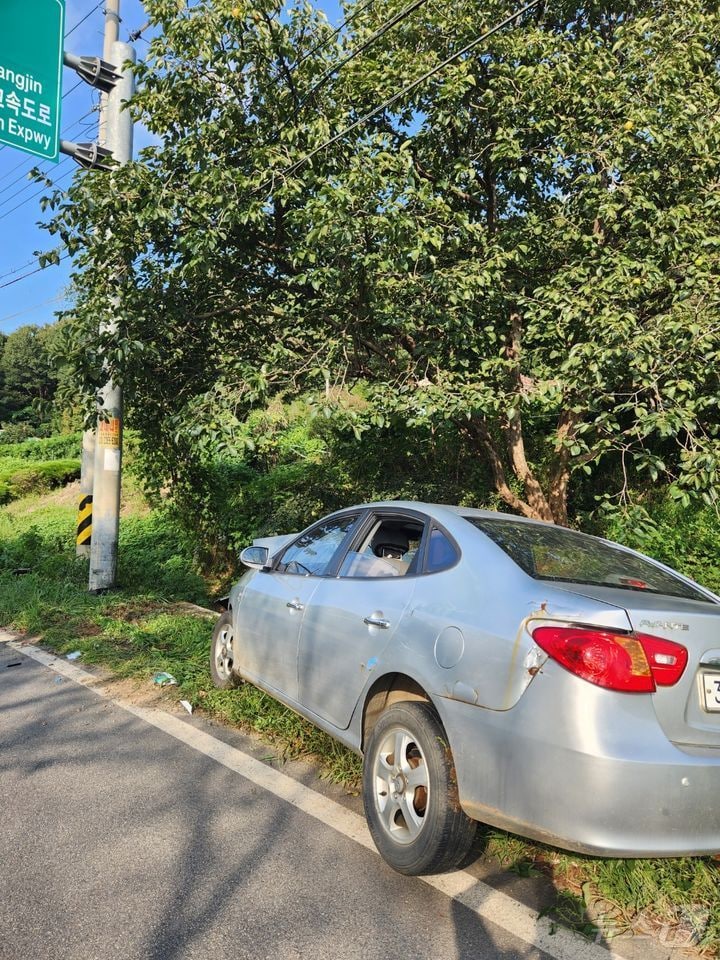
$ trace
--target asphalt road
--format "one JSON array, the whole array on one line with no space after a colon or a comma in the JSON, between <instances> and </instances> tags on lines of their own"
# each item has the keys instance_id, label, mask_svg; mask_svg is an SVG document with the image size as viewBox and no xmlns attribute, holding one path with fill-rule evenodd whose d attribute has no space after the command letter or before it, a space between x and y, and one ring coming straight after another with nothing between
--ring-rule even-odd
<instances>
[{"instance_id":1,"label":"asphalt road","mask_svg":"<svg viewBox=\"0 0 720 960\"><path fill-rule=\"evenodd\" d=\"M219 763L82 686L0 644L0 960L104 960L109 957L148 960L272 958L439 960L510 960L547 958L547 954L417 879L397 876L377 855Z\"/></svg>"}]
</instances>

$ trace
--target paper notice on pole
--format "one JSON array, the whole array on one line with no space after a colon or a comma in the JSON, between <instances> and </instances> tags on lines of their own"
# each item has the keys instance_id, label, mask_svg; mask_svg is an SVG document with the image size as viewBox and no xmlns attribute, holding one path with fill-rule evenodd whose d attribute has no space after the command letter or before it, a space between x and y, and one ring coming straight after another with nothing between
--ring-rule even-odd
<instances>
[{"instance_id":1,"label":"paper notice on pole","mask_svg":"<svg viewBox=\"0 0 720 960\"><path fill-rule=\"evenodd\" d=\"M120 471L120 448L111 449L113 448L106 448L104 452L104 469L107 471L116 472Z\"/></svg>"},{"instance_id":2,"label":"paper notice on pole","mask_svg":"<svg viewBox=\"0 0 720 960\"><path fill-rule=\"evenodd\" d=\"M120 448L120 430L121 426L119 418L112 418L109 420L100 420L98 424L97 436L97 440L100 446L110 448Z\"/></svg>"}]
</instances>

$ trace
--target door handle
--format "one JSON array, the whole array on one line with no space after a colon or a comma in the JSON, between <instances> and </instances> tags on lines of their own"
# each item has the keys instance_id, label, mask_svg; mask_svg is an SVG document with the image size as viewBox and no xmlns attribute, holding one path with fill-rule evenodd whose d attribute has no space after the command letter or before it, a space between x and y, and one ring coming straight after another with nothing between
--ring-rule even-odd
<instances>
[{"instance_id":1,"label":"door handle","mask_svg":"<svg viewBox=\"0 0 720 960\"><path fill-rule=\"evenodd\" d=\"M371 615L364 618L364 623L370 626L376 626L383 629L386 629L390 627L390 621L380 616L375 615Z\"/></svg>"},{"instance_id":2,"label":"door handle","mask_svg":"<svg viewBox=\"0 0 720 960\"><path fill-rule=\"evenodd\" d=\"M285 603L288 608L295 610L300 611L304 610L304 605L297 599Z\"/></svg>"}]
</instances>

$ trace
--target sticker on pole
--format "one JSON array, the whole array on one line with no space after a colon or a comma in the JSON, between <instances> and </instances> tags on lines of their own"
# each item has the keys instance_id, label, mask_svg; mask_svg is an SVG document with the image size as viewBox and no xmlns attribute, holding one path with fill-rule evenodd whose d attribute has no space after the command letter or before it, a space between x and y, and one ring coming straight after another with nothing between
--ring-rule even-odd
<instances>
[{"instance_id":1,"label":"sticker on pole","mask_svg":"<svg viewBox=\"0 0 720 960\"><path fill-rule=\"evenodd\" d=\"M0 142L44 159L58 161L59 139L65 0L0 0Z\"/></svg>"},{"instance_id":2,"label":"sticker on pole","mask_svg":"<svg viewBox=\"0 0 720 960\"><path fill-rule=\"evenodd\" d=\"M101 447L110 448L119 448L121 439L120 434L121 426L119 418L111 418L110 420L98 420L97 441Z\"/></svg>"}]
</instances>

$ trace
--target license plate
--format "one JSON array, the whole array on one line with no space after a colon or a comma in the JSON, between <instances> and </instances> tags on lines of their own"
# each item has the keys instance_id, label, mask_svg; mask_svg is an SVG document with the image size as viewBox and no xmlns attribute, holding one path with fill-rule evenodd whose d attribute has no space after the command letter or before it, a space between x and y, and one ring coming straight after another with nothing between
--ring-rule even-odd
<instances>
[{"instance_id":1,"label":"license plate","mask_svg":"<svg viewBox=\"0 0 720 960\"><path fill-rule=\"evenodd\" d=\"M703 671L701 674L701 681L704 701L703 699L704 709L709 712L720 712L720 672L709 672Z\"/></svg>"}]
</instances>

